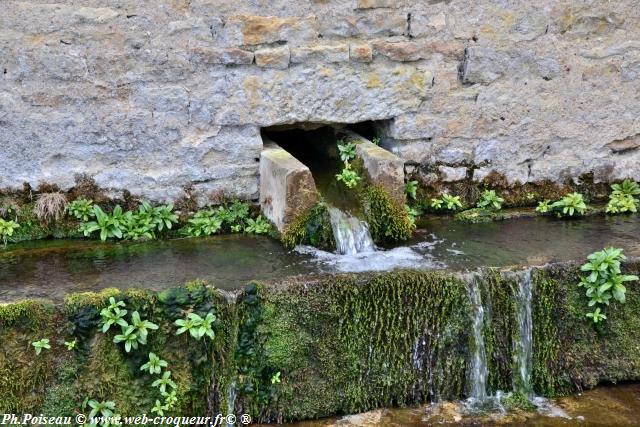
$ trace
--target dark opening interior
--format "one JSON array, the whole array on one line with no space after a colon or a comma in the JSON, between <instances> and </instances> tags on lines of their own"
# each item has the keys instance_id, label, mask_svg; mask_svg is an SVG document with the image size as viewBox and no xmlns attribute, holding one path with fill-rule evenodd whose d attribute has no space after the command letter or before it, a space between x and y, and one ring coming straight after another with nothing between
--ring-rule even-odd
<instances>
[{"instance_id":1,"label":"dark opening interior","mask_svg":"<svg viewBox=\"0 0 640 427\"><path fill-rule=\"evenodd\" d=\"M324 199L334 206L350 211L354 210L357 204L355 198L355 192L348 189L337 181L335 177L341 171L344 166L339 157L337 146L338 140L346 138L345 129L349 129L370 140L376 136L376 122L363 122L354 124L342 125L304 124L282 126L263 129L263 139L271 140L287 151L311 170L318 190Z\"/></svg>"}]
</instances>

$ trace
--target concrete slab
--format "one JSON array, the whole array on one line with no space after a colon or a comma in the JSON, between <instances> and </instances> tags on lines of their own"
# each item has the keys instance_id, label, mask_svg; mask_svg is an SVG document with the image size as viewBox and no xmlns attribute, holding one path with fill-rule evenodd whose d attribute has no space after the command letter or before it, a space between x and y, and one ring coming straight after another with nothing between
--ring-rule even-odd
<instances>
[{"instance_id":1,"label":"concrete slab","mask_svg":"<svg viewBox=\"0 0 640 427\"><path fill-rule=\"evenodd\" d=\"M296 217L311 208L318 200L319 196L310 169L285 150L272 141L265 139L263 150L260 157L260 203L263 214L274 223L281 233L289 223L293 221Z\"/></svg>"},{"instance_id":2,"label":"concrete slab","mask_svg":"<svg viewBox=\"0 0 640 427\"><path fill-rule=\"evenodd\" d=\"M403 206L406 202L406 196L404 190L404 160L383 148L376 145L362 136L352 131L345 131L349 138L356 142L356 156L361 159L364 167L372 183L383 187L393 199Z\"/></svg>"}]
</instances>

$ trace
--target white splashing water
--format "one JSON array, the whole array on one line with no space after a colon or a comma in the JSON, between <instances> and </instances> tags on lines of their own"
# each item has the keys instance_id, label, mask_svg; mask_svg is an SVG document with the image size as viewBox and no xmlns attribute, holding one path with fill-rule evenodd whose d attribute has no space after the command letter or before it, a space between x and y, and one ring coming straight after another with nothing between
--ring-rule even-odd
<instances>
[{"instance_id":1,"label":"white splashing water","mask_svg":"<svg viewBox=\"0 0 640 427\"><path fill-rule=\"evenodd\" d=\"M330 220L338 253L345 255L352 255L360 253L372 252L376 250L367 223L334 207L329 207Z\"/></svg>"},{"instance_id":2,"label":"white splashing water","mask_svg":"<svg viewBox=\"0 0 640 427\"><path fill-rule=\"evenodd\" d=\"M522 393L531 399L533 396L533 392L531 384L532 366L533 361L532 340L533 324L531 307L532 293L531 269L527 269L520 276L518 282L518 289L516 295L516 318L519 328L519 340L514 340L515 353L514 351L515 362L519 376L514 379L514 390Z\"/></svg>"},{"instance_id":3,"label":"white splashing water","mask_svg":"<svg viewBox=\"0 0 640 427\"><path fill-rule=\"evenodd\" d=\"M471 362L469 379L470 385L470 400L481 403L487 400L487 396L486 385L488 376L485 345L482 332L484 321L484 311L479 286L474 275L467 281L469 294L472 305L473 314L472 325L474 341L474 350L471 356Z\"/></svg>"}]
</instances>

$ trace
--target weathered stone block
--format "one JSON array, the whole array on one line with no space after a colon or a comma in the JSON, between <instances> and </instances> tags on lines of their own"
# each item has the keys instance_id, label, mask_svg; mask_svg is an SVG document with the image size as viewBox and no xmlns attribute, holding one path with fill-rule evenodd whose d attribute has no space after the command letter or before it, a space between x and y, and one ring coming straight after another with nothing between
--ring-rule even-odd
<instances>
[{"instance_id":1,"label":"weathered stone block","mask_svg":"<svg viewBox=\"0 0 640 427\"><path fill-rule=\"evenodd\" d=\"M461 80L465 83L471 84L476 83L489 84L501 77L505 74L509 66L510 59L508 54L489 47L471 46L466 49L464 59L460 71Z\"/></svg>"},{"instance_id":2,"label":"weathered stone block","mask_svg":"<svg viewBox=\"0 0 640 427\"><path fill-rule=\"evenodd\" d=\"M394 200L401 205L406 204L406 197L404 191L404 161L397 156L386 150L376 145L359 135L352 132L348 132L349 136L356 141L356 154L358 158L362 160L364 168L372 183L383 187Z\"/></svg>"},{"instance_id":3,"label":"weathered stone block","mask_svg":"<svg viewBox=\"0 0 640 427\"><path fill-rule=\"evenodd\" d=\"M416 38L434 35L443 30L446 29L447 24L446 19L446 15L442 12L436 14L424 13L412 13L411 18L410 35Z\"/></svg>"},{"instance_id":4,"label":"weathered stone block","mask_svg":"<svg viewBox=\"0 0 640 427\"><path fill-rule=\"evenodd\" d=\"M352 43L350 46L350 50L349 54L351 60L358 62L365 62L365 63L373 61L373 52L372 48L369 44L363 43Z\"/></svg>"},{"instance_id":5,"label":"weathered stone block","mask_svg":"<svg viewBox=\"0 0 640 427\"><path fill-rule=\"evenodd\" d=\"M415 61L426 58L427 53L424 48L425 47L422 43L412 42L390 42L382 40L373 41L373 47L376 55L381 55L393 60L406 62L411 61Z\"/></svg>"},{"instance_id":6,"label":"weathered stone block","mask_svg":"<svg viewBox=\"0 0 640 427\"><path fill-rule=\"evenodd\" d=\"M266 140L265 145L260 157L260 203L262 211L266 217L274 223L278 230L282 232L288 224L312 207L318 201L318 195L312 175L309 169L289 153L271 141Z\"/></svg>"},{"instance_id":7,"label":"weathered stone block","mask_svg":"<svg viewBox=\"0 0 640 427\"><path fill-rule=\"evenodd\" d=\"M349 44L337 44L333 45L319 45L300 47L291 49L291 63L303 63L315 61L323 63L328 63L345 62L349 60Z\"/></svg>"},{"instance_id":8,"label":"weathered stone block","mask_svg":"<svg viewBox=\"0 0 640 427\"><path fill-rule=\"evenodd\" d=\"M454 182L461 181L465 179L467 174L467 167L459 167L439 166L438 168L442 182Z\"/></svg>"},{"instance_id":9,"label":"weathered stone block","mask_svg":"<svg viewBox=\"0 0 640 427\"><path fill-rule=\"evenodd\" d=\"M398 0L354 0L354 9L362 9L383 8L396 8L400 6Z\"/></svg>"},{"instance_id":10,"label":"weathered stone block","mask_svg":"<svg viewBox=\"0 0 640 427\"><path fill-rule=\"evenodd\" d=\"M250 51L244 50L237 48L223 48L213 47L195 46L190 49L191 56L190 61L197 64L212 64L235 65L245 65L252 64L254 59L254 53Z\"/></svg>"},{"instance_id":11,"label":"weathered stone block","mask_svg":"<svg viewBox=\"0 0 640 427\"><path fill-rule=\"evenodd\" d=\"M389 126L389 136L398 139L417 139L432 138L443 135L446 130L446 121L441 117L433 115L419 114L406 114L395 117Z\"/></svg>"},{"instance_id":12,"label":"weathered stone block","mask_svg":"<svg viewBox=\"0 0 640 427\"><path fill-rule=\"evenodd\" d=\"M320 16L318 25L320 34L324 37L384 37L406 35L408 26L407 21L407 15L398 11L380 10L369 10L365 13L355 15L351 14L332 14L324 16Z\"/></svg>"},{"instance_id":13,"label":"weathered stone block","mask_svg":"<svg viewBox=\"0 0 640 427\"><path fill-rule=\"evenodd\" d=\"M257 50L255 53L255 61L258 66L267 68L286 69L288 68L290 60L290 50L288 46L283 46L275 48L270 48Z\"/></svg>"},{"instance_id":14,"label":"weathered stone block","mask_svg":"<svg viewBox=\"0 0 640 427\"><path fill-rule=\"evenodd\" d=\"M238 45L254 45L287 41L299 43L308 42L318 38L316 16L294 17L286 17L247 15L233 15L227 21L224 30L224 36L228 43Z\"/></svg>"}]
</instances>

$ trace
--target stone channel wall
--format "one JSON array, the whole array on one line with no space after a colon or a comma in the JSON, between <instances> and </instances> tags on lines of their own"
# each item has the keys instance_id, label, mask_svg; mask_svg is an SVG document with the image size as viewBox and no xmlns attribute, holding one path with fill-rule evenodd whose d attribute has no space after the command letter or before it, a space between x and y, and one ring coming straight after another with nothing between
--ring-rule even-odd
<instances>
[{"instance_id":1,"label":"stone channel wall","mask_svg":"<svg viewBox=\"0 0 640 427\"><path fill-rule=\"evenodd\" d=\"M472 324L474 311L467 287L478 289L485 315L481 326L487 366L487 393L514 390L520 371L515 356L521 339L517 313L523 309L518 294L522 276L509 271L486 270L473 276L431 271L397 271L383 273L278 279L268 284L250 284L230 295L197 282L158 293L136 289L121 293L116 289L68 295L61 306L33 299L0 306L0 412L73 416L87 399L115 402L117 414L132 416L150 412L161 393L152 385L157 376L140 371L151 351L166 361L176 386L176 403L167 415L197 416L247 412L257 421L297 420L466 397L471 387L470 364L476 347ZM532 357L531 384L536 395L552 396L592 387L600 383L640 380L640 286L629 284L625 304L613 303L604 310L608 317L597 332L586 317L588 299L577 285L581 273L576 262L531 269ZM123 345L113 342L118 326L102 334L99 313L111 296L126 303L128 323L135 311L160 327L149 332L147 342L127 353ZM216 316L214 339L197 342L188 333L177 335L175 321L193 312L203 316L212 311ZM37 356L31 343L46 337L52 346ZM623 264L623 272L639 274L640 262L636 260ZM75 350L67 350L64 343L76 340Z\"/></svg>"},{"instance_id":2,"label":"stone channel wall","mask_svg":"<svg viewBox=\"0 0 640 427\"><path fill-rule=\"evenodd\" d=\"M445 181L470 176L480 180L494 169L513 183L567 179L593 172L595 180L607 181L628 176L640 180L640 11L636 0L609 1L369 0L241 1L219 0L52 0L4 1L0 21L0 188L19 188L24 181L56 183L65 189L74 185L74 174L92 174L98 185L116 191L125 190L157 200L179 198L188 186L202 200L217 190L255 200L259 190L258 170L263 127L304 122L339 123L378 121L383 142L407 161L439 170Z\"/></svg>"}]
</instances>

